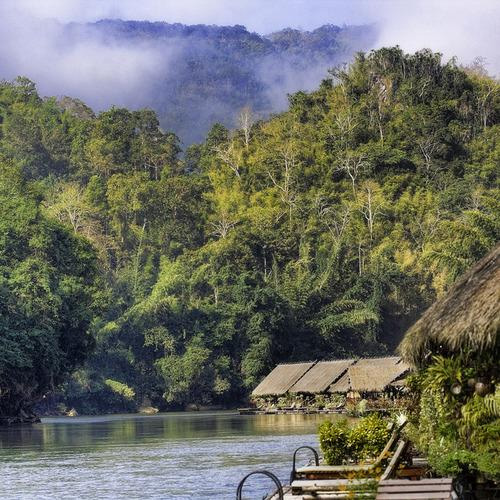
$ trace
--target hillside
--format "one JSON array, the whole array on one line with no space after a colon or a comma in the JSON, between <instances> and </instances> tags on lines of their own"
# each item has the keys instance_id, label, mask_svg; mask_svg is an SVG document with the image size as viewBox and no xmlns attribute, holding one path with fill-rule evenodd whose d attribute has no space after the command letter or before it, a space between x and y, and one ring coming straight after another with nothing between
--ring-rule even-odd
<instances>
[{"instance_id":1,"label":"hillside","mask_svg":"<svg viewBox=\"0 0 500 500\"><path fill-rule=\"evenodd\" d=\"M33 83L23 79L0 85L2 204L25 195L27 207L9 214L7 236L15 231L17 213L33 214L31 225L23 229L27 261L19 261L9 236L0 240L1 292L14 303L21 293L30 298L29 276L37 277L44 269L40 261L47 253L55 270L70 246L48 248L45 220L93 246L102 281L94 292L93 307L86 316L97 350L63 387L56 399L84 413L135 409L145 401L163 408L182 407L188 403L232 405L240 401L277 362L390 353L419 314L498 241L500 214L498 183L500 97L498 84L477 68L462 68L428 50L406 55L397 47L358 55L350 66L339 70L312 92L291 95L288 110L267 120L248 122L233 132L216 123L202 143L189 147L182 158L176 136L162 131L153 112L113 108L96 116L81 102L67 99L62 109L56 99L40 99ZM63 318L67 313L62 298L83 278L45 280L44 284ZM31 353L0 358L0 374L22 371ZM45 320L37 323L37 336L55 331ZM59 359L45 355L49 375ZM15 338L18 331L11 323L0 323ZM15 314L32 314L32 308ZM20 271L12 272L14 260Z\"/></svg>"}]
</instances>

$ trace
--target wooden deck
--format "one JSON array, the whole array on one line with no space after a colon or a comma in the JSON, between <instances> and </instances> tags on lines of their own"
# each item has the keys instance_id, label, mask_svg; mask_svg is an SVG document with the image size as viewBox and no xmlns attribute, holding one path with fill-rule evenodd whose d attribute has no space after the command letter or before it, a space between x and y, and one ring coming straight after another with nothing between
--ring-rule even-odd
<instances>
[{"instance_id":1,"label":"wooden deck","mask_svg":"<svg viewBox=\"0 0 500 500\"><path fill-rule=\"evenodd\" d=\"M344 479L338 479L334 480L297 480L292 483L291 487L292 493L296 496L302 494L309 494L313 493L317 494L330 493L334 492L339 493L343 493L357 491L364 488L369 484L375 482L375 480L365 479L356 480Z\"/></svg>"},{"instance_id":2,"label":"wooden deck","mask_svg":"<svg viewBox=\"0 0 500 500\"><path fill-rule=\"evenodd\" d=\"M361 499L392 500L456 500L458 497L453 488L453 482L451 478L441 479L423 479L416 481L411 481L407 479L391 479L379 482L377 490L363 490L367 480L351 480L343 479L312 481L300 480L300 490L287 486L283 487L284 500L335 500L357 498ZM279 500L278 494L274 493L266 500Z\"/></svg>"},{"instance_id":3,"label":"wooden deck","mask_svg":"<svg viewBox=\"0 0 500 500\"><path fill-rule=\"evenodd\" d=\"M362 499L391 500L454 500L458 498L454 491L451 477L441 479L423 479L415 481L400 479L380 481L376 490L365 490L366 480L329 480L312 481L303 480L296 482L300 489L284 486L284 500L321 500ZM274 493L266 500L279 500L278 494Z\"/></svg>"},{"instance_id":4,"label":"wooden deck","mask_svg":"<svg viewBox=\"0 0 500 500\"><path fill-rule=\"evenodd\" d=\"M307 494L299 495L292 494L290 490L284 490L283 500L341 500L348 499L352 500L353 498L360 499L366 499L366 500L375 498L375 492L360 492L353 496L353 492L335 492L318 494L312 493ZM267 500L280 500L277 494L270 496Z\"/></svg>"},{"instance_id":5,"label":"wooden deck","mask_svg":"<svg viewBox=\"0 0 500 500\"><path fill-rule=\"evenodd\" d=\"M376 499L379 500L452 500L458 498L453 489L452 478L443 478L441 479L423 479L416 481L402 480L400 479L381 481L378 488Z\"/></svg>"}]
</instances>

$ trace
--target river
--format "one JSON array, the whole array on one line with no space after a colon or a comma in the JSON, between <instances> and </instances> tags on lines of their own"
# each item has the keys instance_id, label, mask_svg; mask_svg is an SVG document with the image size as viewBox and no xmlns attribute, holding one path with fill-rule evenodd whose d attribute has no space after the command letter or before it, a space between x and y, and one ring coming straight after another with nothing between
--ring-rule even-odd
<instances>
[{"instance_id":1,"label":"river","mask_svg":"<svg viewBox=\"0 0 500 500\"><path fill-rule=\"evenodd\" d=\"M318 446L316 431L318 424L326 418L335 419L336 415L265 415L241 416L233 412L168 413L151 416L127 415L46 418L39 424L6 428L0 428L0 499L8 499L198 499L234 499L237 484L245 474L257 469L266 469L275 473L284 483L288 482L293 451L300 445ZM254 475L248 482L243 495L250 500L260 498L271 489L271 483Z\"/></svg>"}]
</instances>

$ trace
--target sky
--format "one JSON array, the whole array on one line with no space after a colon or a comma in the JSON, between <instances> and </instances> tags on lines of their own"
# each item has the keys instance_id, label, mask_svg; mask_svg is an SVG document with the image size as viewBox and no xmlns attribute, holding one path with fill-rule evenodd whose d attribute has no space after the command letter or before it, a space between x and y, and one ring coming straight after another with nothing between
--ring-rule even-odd
<instances>
[{"instance_id":1,"label":"sky","mask_svg":"<svg viewBox=\"0 0 500 500\"><path fill-rule=\"evenodd\" d=\"M13 9L30 13L36 17L51 17L65 22L72 21L93 21L104 18L113 18L175 22L190 24L244 25L250 30L262 33L268 33L289 26L311 29L327 23L340 24L364 23L370 20L368 5L373 2L367 0L2 0Z\"/></svg>"}]
</instances>

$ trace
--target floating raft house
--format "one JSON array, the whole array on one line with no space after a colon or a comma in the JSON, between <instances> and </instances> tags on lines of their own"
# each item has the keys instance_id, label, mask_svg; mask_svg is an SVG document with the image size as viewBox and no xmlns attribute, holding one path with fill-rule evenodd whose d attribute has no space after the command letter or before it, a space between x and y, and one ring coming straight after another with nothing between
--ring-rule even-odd
<instances>
[{"instance_id":1,"label":"floating raft house","mask_svg":"<svg viewBox=\"0 0 500 500\"><path fill-rule=\"evenodd\" d=\"M252 397L281 396L285 394L309 394L348 393L352 392L363 393L379 393L385 391L389 387L398 387L404 384L404 378L410 369L409 365L401 360L397 355L391 357L352 359L348 359L314 362L281 364L275 367L272 371L252 392Z\"/></svg>"}]
</instances>

